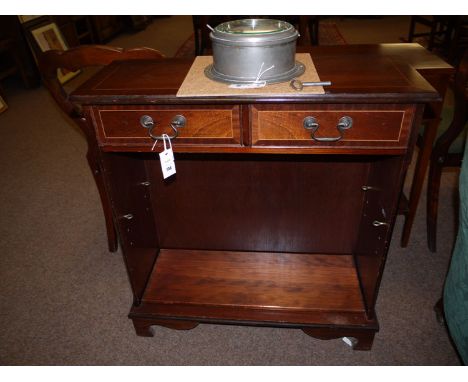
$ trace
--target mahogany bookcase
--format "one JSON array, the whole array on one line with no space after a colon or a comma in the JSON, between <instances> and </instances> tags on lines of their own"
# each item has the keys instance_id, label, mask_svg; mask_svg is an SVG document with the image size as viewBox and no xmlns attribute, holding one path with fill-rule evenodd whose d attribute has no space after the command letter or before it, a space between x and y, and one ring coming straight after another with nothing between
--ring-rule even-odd
<instances>
[{"instance_id":1,"label":"mahogany bookcase","mask_svg":"<svg viewBox=\"0 0 468 382\"><path fill-rule=\"evenodd\" d=\"M117 61L107 66L73 93L70 100L82 106L90 133L95 137L98 155L134 298L129 315L138 335L151 336L153 324L178 329L190 329L201 323L216 323L300 328L309 335L320 338L354 337L354 349L369 350L378 327L375 306L405 176L426 104L440 101L440 96L404 55L388 52L381 46L312 47L310 52L321 79L333 82L325 94L259 97L252 96L179 98L176 94L194 59L171 58L158 60ZM184 115L186 124L178 127L178 137L172 140L177 174L163 181L159 159L162 142L152 152L153 140L141 122L141 116L150 116L155 124L153 134L172 133L171 124L177 115Z\"/></svg>"}]
</instances>

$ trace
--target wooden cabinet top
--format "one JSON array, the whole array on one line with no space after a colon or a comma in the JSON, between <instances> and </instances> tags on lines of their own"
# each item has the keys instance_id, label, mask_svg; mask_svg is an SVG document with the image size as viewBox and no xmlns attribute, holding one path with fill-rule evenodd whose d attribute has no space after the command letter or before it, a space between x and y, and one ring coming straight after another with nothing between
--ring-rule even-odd
<instances>
[{"instance_id":1,"label":"wooden cabinet top","mask_svg":"<svg viewBox=\"0 0 468 382\"><path fill-rule=\"evenodd\" d=\"M441 59L417 44L378 44L376 45L349 45L308 47L308 51L311 55L321 80L332 82L332 86L326 87L326 94L304 96L299 93L297 97L280 98L276 97L211 97L177 98L176 94L191 66L194 58L170 58L159 60L151 60L117 61L104 68L92 78L81 86L71 94L71 101L83 104L144 104L161 103L174 104L215 103L288 102L341 103L355 102L388 103L420 103L440 100L438 94L422 75L450 75L454 69ZM304 47L297 50L304 52Z\"/></svg>"}]
</instances>

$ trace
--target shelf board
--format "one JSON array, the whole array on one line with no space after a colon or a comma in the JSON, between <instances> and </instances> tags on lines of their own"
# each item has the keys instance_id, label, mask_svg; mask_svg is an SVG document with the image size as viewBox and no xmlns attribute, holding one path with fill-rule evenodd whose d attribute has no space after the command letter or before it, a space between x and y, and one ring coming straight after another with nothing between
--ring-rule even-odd
<instances>
[{"instance_id":1,"label":"shelf board","mask_svg":"<svg viewBox=\"0 0 468 382\"><path fill-rule=\"evenodd\" d=\"M351 255L302 254L288 253L213 251L162 249L159 255L142 300L142 307L133 309L136 314L157 314L177 316L193 316L252 321L267 321L278 319L278 313L284 322L303 322L313 316L319 319L318 323L328 323L329 317L333 317L340 322L340 313L350 316L346 322L362 322L365 312L354 263Z\"/></svg>"}]
</instances>

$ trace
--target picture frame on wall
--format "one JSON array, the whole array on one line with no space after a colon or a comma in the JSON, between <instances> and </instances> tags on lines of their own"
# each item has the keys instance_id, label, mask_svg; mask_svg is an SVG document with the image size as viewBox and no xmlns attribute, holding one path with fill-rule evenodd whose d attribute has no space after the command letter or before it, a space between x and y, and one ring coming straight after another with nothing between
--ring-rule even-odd
<instances>
[{"instance_id":1,"label":"picture frame on wall","mask_svg":"<svg viewBox=\"0 0 468 382\"><path fill-rule=\"evenodd\" d=\"M18 15L18 17L20 21L21 24L27 23L40 17L42 16L38 15Z\"/></svg>"},{"instance_id":2,"label":"picture frame on wall","mask_svg":"<svg viewBox=\"0 0 468 382\"><path fill-rule=\"evenodd\" d=\"M0 114L4 112L8 107L7 103L4 100L0 94Z\"/></svg>"},{"instance_id":3,"label":"picture frame on wall","mask_svg":"<svg viewBox=\"0 0 468 382\"><path fill-rule=\"evenodd\" d=\"M41 52L44 52L50 50L68 50L68 47L59 29L56 24L52 22L45 25L39 26L31 30L31 34L35 43ZM62 69L58 69L58 78L61 84L63 84L73 78L80 73L80 70L73 72Z\"/></svg>"}]
</instances>

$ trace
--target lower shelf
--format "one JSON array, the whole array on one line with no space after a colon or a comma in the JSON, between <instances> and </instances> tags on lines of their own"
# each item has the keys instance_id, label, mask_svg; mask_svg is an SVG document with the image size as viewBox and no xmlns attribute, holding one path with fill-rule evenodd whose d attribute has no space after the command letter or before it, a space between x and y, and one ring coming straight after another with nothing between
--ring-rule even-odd
<instances>
[{"instance_id":1,"label":"lower shelf","mask_svg":"<svg viewBox=\"0 0 468 382\"><path fill-rule=\"evenodd\" d=\"M130 317L165 318L210 322L238 323L281 326L336 325L358 327L376 327L376 322L367 320L352 255L342 255L209 251L164 249L160 252L140 305L132 308Z\"/></svg>"}]
</instances>

